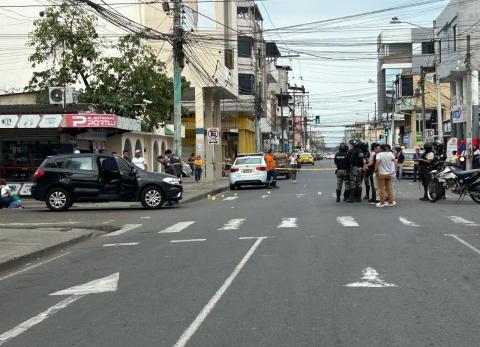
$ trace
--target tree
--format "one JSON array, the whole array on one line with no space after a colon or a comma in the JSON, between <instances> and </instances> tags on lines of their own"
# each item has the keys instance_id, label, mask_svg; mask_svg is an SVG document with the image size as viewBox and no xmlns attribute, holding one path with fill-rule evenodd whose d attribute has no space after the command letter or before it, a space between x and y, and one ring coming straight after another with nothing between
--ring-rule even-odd
<instances>
[{"instance_id":1,"label":"tree","mask_svg":"<svg viewBox=\"0 0 480 347\"><path fill-rule=\"evenodd\" d=\"M109 46L102 44L96 29L97 19L80 6L69 1L63 1L60 5L48 8L34 24L35 28L28 44L36 49L30 58L33 67L37 69L34 73L27 89L34 91L46 92L50 86L62 86L68 84L81 85L79 101L95 104L100 110L131 118L142 119L150 128L165 121L169 114L173 113L173 80L165 74L165 65L158 58L152 48L144 43L137 35L127 35L120 38L118 42ZM111 56L105 56L106 48L110 48ZM183 87L187 87L188 83L184 80Z\"/></svg>"},{"instance_id":2,"label":"tree","mask_svg":"<svg viewBox=\"0 0 480 347\"><path fill-rule=\"evenodd\" d=\"M35 70L27 88L33 91L45 91L51 86L61 86L81 82L87 92L91 87L91 80L95 74L95 67L100 56L101 43L95 27L96 19L79 5L64 1L58 6L50 7L40 13L41 18L37 19L34 23L35 28L31 34L27 45L35 48L34 53L28 58Z\"/></svg>"}]
</instances>

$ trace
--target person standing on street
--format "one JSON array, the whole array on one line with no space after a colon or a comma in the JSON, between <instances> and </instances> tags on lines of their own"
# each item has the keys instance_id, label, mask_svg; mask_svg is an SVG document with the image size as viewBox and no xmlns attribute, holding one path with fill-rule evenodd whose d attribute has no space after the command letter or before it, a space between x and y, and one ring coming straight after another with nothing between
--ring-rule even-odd
<instances>
[{"instance_id":1,"label":"person standing on street","mask_svg":"<svg viewBox=\"0 0 480 347\"><path fill-rule=\"evenodd\" d=\"M124 150L122 153L122 158L127 161L130 162L131 162L131 160L130 155L128 150Z\"/></svg>"},{"instance_id":2,"label":"person standing on street","mask_svg":"<svg viewBox=\"0 0 480 347\"><path fill-rule=\"evenodd\" d=\"M370 190L371 187L370 180L371 173L364 167L372 160L373 153L369 153L368 143L364 142L362 144L363 147L362 150L364 154L364 162L365 164L363 168L363 175L365 187L365 196L362 198L365 200L369 200ZM374 188L372 185L372 190L374 190Z\"/></svg>"},{"instance_id":3,"label":"person standing on street","mask_svg":"<svg viewBox=\"0 0 480 347\"><path fill-rule=\"evenodd\" d=\"M432 169L432 165L435 157L433 151L433 145L430 141L424 144L424 152L421 157L418 161L419 169L419 174L420 178L424 191L424 195L419 199L422 201L428 201L427 191L428 179L429 174Z\"/></svg>"},{"instance_id":4,"label":"person standing on street","mask_svg":"<svg viewBox=\"0 0 480 347\"><path fill-rule=\"evenodd\" d=\"M290 173L293 183L296 183L297 176L297 172L299 167L298 157L295 152L292 152L289 158L289 163Z\"/></svg>"},{"instance_id":5,"label":"person standing on street","mask_svg":"<svg viewBox=\"0 0 480 347\"><path fill-rule=\"evenodd\" d=\"M404 152L402 147L397 146L396 149L396 157L398 165L397 166L397 171L396 176L397 180L402 180L403 176L403 165L405 158Z\"/></svg>"},{"instance_id":6,"label":"person standing on street","mask_svg":"<svg viewBox=\"0 0 480 347\"><path fill-rule=\"evenodd\" d=\"M135 153L135 157L131 159L132 164L133 164L138 168L146 171L147 169L147 164L145 159L143 158L142 154L142 150L136 150Z\"/></svg>"},{"instance_id":7,"label":"person standing on street","mask_svg":"<svg viewBox=\"0 0 480 347\"><path fill-rule=\"evenodd\" d=\"M392 182L395 176L397 169L396 164L396 160L395 156L392 152L388 151L386 145L380 145L380 152L376 156L376 160L375 169L380 198L380 202L376 206L380 208L387 207L392 207L396 205L393 189Z\"/></svg>"},{"instance_id":8,"label":"person standing on street","mask_svg":"<svg viewBox=\"0 0 480 347\"><path fill-rule=\"evenodd\" d=\"M371 199L367 200L372 203L376 203L377 202L376 189L376 176L375 172L376 156L378 152L379 154L380 149L379 144L375 143L374 142L371 146L371 148L370 157L367 164L365 165L364 170L367 174L368 172L368 177L370 184L372 194Z\"/></svg>"},{"instance_id":9,"label":"person standing on street","mask_svg":"<svg viewBox=\"0 0 480 347\"><path fill-rule=\"evenodd\" d=\"M267 188L278 188L276 184L276 167L275 162L273 157L273 153L272 149L270 149L265 157L265 159L267 167Z\"/></svg>"},{"instance_id":10,"label":"person standing on street","mask_svg":"<svg viewBox=\"0 0 480 347\"><path fill-rule=\"evenodd\" d=\"M182 163L180 158L174 153L169 149L168 148L165 152L165 156L166 156L168 160L170 165L172 166L175 171L174 177L175 176L181 179L182 175Z\"/></svg>"},{"instance_id":11,"label":"person standing on street","mask_svg":"<svg viewBox=\"0 0 480 347\"><path fill-rule=\"evenodd\" d=\"M416 182L417 180L418 173L419 167L418 163L419 159L421 159L420 149L421 148L417 147L415 148L415 152L413 156L414 165L413 172L413 182Z\"/></svg>"},{"instance_id":12,"label":"person standing on street","mask_svg":"<svg viewBox=\"0 0 480 347\"><path fill-rule=\"evenodd\" d=\"M202 172L203 162L200 155L197 155L196 159L194 161L194 168L195 178L195 182L198 183L201 181L201 176Z\"/></svg>"},{"instance_id":13,"label":"person standing on street","mask_svg":"<svg viewBox=\"0 0 480 347\"><path fill-rule=\"evenodd\" d=\"M365 166L364 154L362 150L363 142L355 141L353 145L353 149L349 153L350 193L350 197L347 202L351 203L356 202L362 202L362 194L363 170L364 164Z\"/></svg>"},{"instance_id":14,"label":"person standing on street","mask_svg":"<svg viewBox=\"0 0 480 347\"><path fill-rule=\"evenodd\" d=\"M344 143L341 143L338 149L339 151L335 155L334 160L335 166L336 164L336 169L335 173L337 177L336 198L336 203L340 202L342 189L343 185L345 185L344 192L344 200L347 200L347 192L350 192L349 170L348 145Z\"/></svg>"}]
</instances>

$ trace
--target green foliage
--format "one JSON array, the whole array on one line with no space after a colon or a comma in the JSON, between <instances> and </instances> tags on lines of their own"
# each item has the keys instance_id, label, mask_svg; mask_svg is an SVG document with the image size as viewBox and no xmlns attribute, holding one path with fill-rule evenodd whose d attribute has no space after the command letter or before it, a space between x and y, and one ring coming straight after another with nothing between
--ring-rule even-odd
<instances>
[{"instance_id":1,"label":"green foliage","mask_svg":"<svg viewBox=\"0 0 480 347\"><path fill-rule=\"evenodd\" d=\"M101 42L95 28L96 24L95 18L78 5L73 5L68 1L64 1L60 6L47 8L43 17L35 21L35 28L31 35L30 46L35 47L35 51L30 58L33 67L38 69L33 75L28 88L30 90L44 92L48 87L69 84L75 85L79 83L83 85L79 99L82 102L95 104L104 111L126 117L142 119L150 128L164 122L173 111L173 80L165 74L165 65L157 57L156 53L137 36L129 35L123 37L110 47L114 54L110 56L104 56ZM183 79L183 88L188 87L188 83Z\"/></svg>"}]
</instances>

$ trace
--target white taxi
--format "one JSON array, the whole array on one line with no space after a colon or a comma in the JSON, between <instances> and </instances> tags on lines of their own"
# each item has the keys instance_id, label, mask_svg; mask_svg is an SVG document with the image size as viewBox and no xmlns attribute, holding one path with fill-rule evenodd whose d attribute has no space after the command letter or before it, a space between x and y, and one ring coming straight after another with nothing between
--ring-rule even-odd
<instances>
[{"instance_id":1,"label":"white taxi","mask_svg":"<svg viewBox=\"0 0 480 347\"><path fill-rule=\"evenodd\" d=\"M267 170L266 163L262 155L257 156L245 156L237 158L231 168L229 177L230 183L230 189L233 190L245 185L267 185Z\"/></svg>"}]
</instances>

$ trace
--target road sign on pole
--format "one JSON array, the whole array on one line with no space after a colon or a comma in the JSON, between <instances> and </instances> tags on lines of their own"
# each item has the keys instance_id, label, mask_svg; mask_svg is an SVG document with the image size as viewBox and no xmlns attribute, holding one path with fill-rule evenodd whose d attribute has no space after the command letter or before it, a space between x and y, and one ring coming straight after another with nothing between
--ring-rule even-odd
<instances>
[{"instance_id":1,"label":"road sign on pole","mask_svg":"<svg viewBox=\"0 0 480 347\"><path fill-rule=\"evenodd\" d=\"M435 139L435 133L434 129L425 129L425 142L433 142Z\"/></svg>"},{"instance_id":2,"label":"road sign on pole","mask_svg":"<svg viewBox=\"0 0 480 347\"><path fill-rule=\"evenodd\" d=\"M208 128L207 133L208 143L214 145L219 144L220 142L220 129L218 128Z\"/></svg>"}]
</instances>

